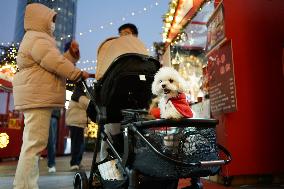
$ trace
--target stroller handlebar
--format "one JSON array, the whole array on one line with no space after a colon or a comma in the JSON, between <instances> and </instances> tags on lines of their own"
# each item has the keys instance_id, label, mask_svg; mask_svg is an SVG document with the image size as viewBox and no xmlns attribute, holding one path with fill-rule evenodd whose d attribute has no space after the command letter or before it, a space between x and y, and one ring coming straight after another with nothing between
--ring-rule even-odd
<instances>
[{"instance_id":1,"label":"stroller handlebar","mask_svg":"<svg viewBox=\"0 0 284 189\"><path fill-rule=\"evenodd\" d=\"M86 93L86 94L91 100L90 104L91 103L93 103L93 104L95 108L95 110L97 114L97 120L99 120L99 122L104 122L106 118L102 115L104 114L101 112L105 110L101 110L97 104L96 104L94 95L90 92L90 90L87 85L85 81L86 80L81 79L80 82L82 82L83 85L85 89Z\"/></svg>"},{"instance_id":2,"label":"stroller handlebar","mask_svg":"<svg viewBox=\"0 0 284 189\"><path fill-rule=\"evenodd\" d=\"M226 158L226 159L217 160L205 161L200 161L201 166L212 166L221 165L225 165L231 162L232 161L232 157L230 153L226 148L219 144L217 144L218 149L225 154Z\"/></svg>"},{"instance_id":3,"label":"stroller handlebar","mask_svg":"<svg viewBox=\"0 0 284 189\"><path fill-rule=\"evenodd\" d=\"M194 118L183 118L178 120L166 119L160 119L145 121L140 121L132 123L132 125L134 125L138 128L151 128L163 126L167 125L168 126L189 127L187 126L192 125L198 125L198 127L214 128L218 124L218 120L214 119Z\"/></svg>"}]
</instances>

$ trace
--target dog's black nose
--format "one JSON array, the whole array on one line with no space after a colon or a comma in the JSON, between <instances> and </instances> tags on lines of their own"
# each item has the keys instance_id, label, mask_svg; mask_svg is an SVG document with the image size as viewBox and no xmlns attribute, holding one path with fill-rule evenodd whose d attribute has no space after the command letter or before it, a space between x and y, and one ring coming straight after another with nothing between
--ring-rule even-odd
<instances>
[{"instance_id":1,"label":"dog's black nose","mask_svg":"<svg viewBox=\"0 0 284 189\"><path fill-rule=\"evenodd\" d=\"M166 86L164 83L162 86L161 84L162 88L163 88L167 87Z\"/></svg>"}]
</instances>

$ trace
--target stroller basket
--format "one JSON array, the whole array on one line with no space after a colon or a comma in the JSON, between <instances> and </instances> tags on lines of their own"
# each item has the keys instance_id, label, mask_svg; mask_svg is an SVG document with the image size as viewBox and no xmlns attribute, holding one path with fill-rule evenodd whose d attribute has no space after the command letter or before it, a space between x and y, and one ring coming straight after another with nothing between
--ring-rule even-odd
<instances>
[{"instance_id":1,"label":"stroller basket","mask_svg":"<svg viewBox=\"0 0 284 189\"><path fill-rule=\"evenodd\" d=\"M125 126L134 132L132 140L133 148L133 154L130 159L134 168L143 174L154 177L165 178L175 178L198 177L212 175L216 174L220 168L219 164L209 164L209 166L202 166L201 162L208 162L219 159L216 138L215 126L217 123L216 119L212 127L206 127L199 124L188 124L186 120L180 122L178 121L173 121L174 125L170 123L170 120L161 120L143 121L143 116L139 116L139 112L124 111L124 119L134 121L135 118L137 122L130 123ZM155 125L155 123L162 122L164 121L164 124Z\"/></svg>"},{"instance_id":2,"label":"stroller basket","mask_svg":"<svg viewBox=\"0 0 284 189\"><path fill-rule=\"evenodd\" d=\"M174 180L176 183L176 179L192 177L192 186L200 184L195 178L212 175L219 171L220 166L227 163L231 160L229 153L224 152L229 160L219 160L218 153L219 147L216 143L216 138L215 127L218 120L210 119L193 119L169 120L165 119L153 120L149 120L146 110L152 97L151 86L155 74L159 68L159 62L152 58L144 55L134 54L126 54L119 57L111 65L99 81L94 89L94 93L90 95L94 109L88 113L93 114L94 119L98 124L98 136L94 152L91 170L88 183L86 183L86 174L81 172L77 173L74 178L74 187L83 186L110 188L124 187L133 188L139 188L143 186L143 179L146 178L161 180L164 184L164 180ZM121 123L120 129L124 130L122 135L122 133L109 136L110 132L106 128L106 123ZM107 148L108 157L98 158L98 153L103 153L105 144ZM105 172L117 166L121 168L111 172ZM90 93L84 82L83 83L88 93ZM114 175L105 175L114 173Z\"/></svg>"}]
</instances>

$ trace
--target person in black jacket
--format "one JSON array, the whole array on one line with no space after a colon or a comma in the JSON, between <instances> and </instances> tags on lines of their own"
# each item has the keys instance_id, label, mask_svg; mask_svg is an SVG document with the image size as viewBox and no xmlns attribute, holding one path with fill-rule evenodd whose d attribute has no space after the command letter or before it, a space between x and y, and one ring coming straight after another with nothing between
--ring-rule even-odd
<instances>
[{"instance_id":1,"label":"person in black jacket","mask_svg":"<svg viewBox=\"0 0 284 189\"><path fill-rule=\"evenodd\" d=\"M70 131L71 143L71 152L70 169L71 171L75 171L79 170L82 166L81 163L83 156L85 144L84 139L84 129L92 119L94 122L95 116L94 105L92 101L86 96L82 82L77 82L74 91L71 97L71 102L70 100L69 106L66 112L66 123Z\"/></svg>"}]
</instances>

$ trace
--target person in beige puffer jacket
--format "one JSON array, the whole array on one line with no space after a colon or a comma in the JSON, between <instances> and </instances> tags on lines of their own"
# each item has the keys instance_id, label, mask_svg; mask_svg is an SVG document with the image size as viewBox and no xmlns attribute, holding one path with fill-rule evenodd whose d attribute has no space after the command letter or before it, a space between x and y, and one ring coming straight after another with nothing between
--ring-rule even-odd
<instances>
[{"instance_id":1,"label":"person in beige puffer jacket","mask_svg":"<svg viewBox=\"0 0 284 189\"><path fill-rule=\"evenodd\" d=\"M66 78L75 81L88 78L89 74L75 67L75 63L79 58L79 49L75 42L63 56L56 46L56 42L53 35L55 24L56 12L41 4L34 3L27 5L24 20L24 27L26 32L19 48L17 59L17 65L19 69L13 80L13 90L15 109L23 112L25 117L24 121L23 142L13 185L15 189L38 189L37 181L39 176L38 161L40 154L45 148L47 144L52 109L56 107L64 107L65 101L65 90Z\"/></svg>"},{"instance_id":2,"label":"person in beige puffer jacket","mask_svg":"<svg viewBox=\"0 0 284 189\"><path fill-rule=\"evenodd\" d=\"M95 78L99 81L103 76L104 74L115 59L121 55L129 53L136 53L140 54L149 55L149 54L144 44L138 37L138 31L137 27L133 24L129 23L121 25L118 29L119 33L119 37L110 37L103 41L100 45L97 51L97 66Z\"/></svg>"},{"instance_id":3,"label":"person in beige puffer jacket","mask_svg":"<svg viewBox=\"0 0 284 189\"><path fill-rule=\"evenodd\" d=\"M70 170L75 171L80 169L82 159L84 151L85 144L84 143L84 129L88 124L91 120L88 116L88 109L87 111L88 107L93 114L94 110L94 107L92 107L92 103L88 97L86 95L84 91L84 87L82 83L78 82L75 87L74 91L71 97L71 102L70 100L69 106L66 112L66 124L68 127L70 132L71 142L71 151Z\"/></svg>"}]
</instances>

